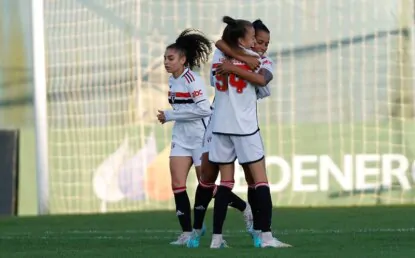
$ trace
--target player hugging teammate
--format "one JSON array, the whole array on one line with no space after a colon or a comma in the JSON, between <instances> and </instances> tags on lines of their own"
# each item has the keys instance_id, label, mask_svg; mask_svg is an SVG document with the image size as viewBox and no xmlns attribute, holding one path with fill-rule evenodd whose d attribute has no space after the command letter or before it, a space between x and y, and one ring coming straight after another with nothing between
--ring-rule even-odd
<instances>
[{"instance_id":1,"label":"player hugging teammate","mask_svg":"<svg viewBox=\"0 0 415 258\"><path fill-rule=\"evenodd\" d=\"M264 150L257 119L257 106L258 90L267 85L272 78L272 64L268 58L263 58L269 41L269 30L260 21L256 21L258 41L264 46L256 46L255 30L253 25L247 20L235 20L226 16L222 19L227 25L223 32L222 39L228 49L228 55L239 52L243 52L263 60L261 67L254 72L244 63L235 59L231 59L231 64L223 61L228 59L224 53L217 49L214 54L212 65L212 72L216 74L213 79L215 83L215 108L211 119L213 136L209 148L209 161L218 164L221 177L221 184L218 188L214 206L214 224L211 248L219 248L227 246L222 235L223 224L226 217L228 202L234 179L234 162L237 157L239 162L244 168L247 182L251 189L251 203L254 213L254 222L257 230L254 234L254 245L264 247L289 247L289 245L281 242L273 237L271 230L272 210L272 201L265 167ZM270 91L263 89L264 97ZM258 50L259 54L252 51L251 48Z\"/></svg>"},{"instance_id":2,"label":"player hugging teammate","mask_svg":"<svg viewBox=\"0 0 415 258\"><path fill-rule=\"evenodd\" d=\"M217 189L214 208L214 224L211 248L221 248L227 246L222 236L222 229L229 204L243 212L248 231L252 236L256 247L289 247L290 245L281 242L272 236L271 229L272 205L265 168L264 151L256 116L256 100L271 95L267 85L272 79L272 62L265 54L269 41L269 30L259 19L253 23L243 20L236 20L224 16L223 21L227 24L221 40L215 45L219 48L215 51L212 64L211 85L215 87L214 110L207 130L188 124L188 133L198 141L193 146L186 145L173 129L172 151L170 157L170 167L176 204L176 210L183 232L173 244L182 245L187 244L188 247L198 247L200 238L203 233L202 226L206 210L215 192L215 181L220 170L221 182ZM166 51L165 60L166 70L173 75L169 80L169 101L173 106L173 111L160 111L158 118L161 123L171 120L176 120L175 127L182 120L193 121L197 118L203 119L209 116L205 105L207 101L203 83L197 89L202 98L194 99L194 88L190 87L195 79L200 80L192 71L187 69L206 61L206 56L211 51L204 36L193 41L189 40L184 44L180 44L180 37L188 35L189 31L185 31ZM199 181L195 199L193 233L190 233L190 205L185 186L188 172L193 162L195 166ZM237 158L243 167L248 185L248 204L232 193L234 181L234 162ZM188 97L187 104L193 104L190 109L197 108L198 112L184 112L192 115L174 116L170 113L180 113L177 99L178 95ZM192 62L192 52L199 43L199 61ZM197 148L203 133L204 137L203 148ZM172 90L175 85L185 85L186 89L176 87ZM187 79L179 81L183 76ZM184 92L177 92L178 88ZM179 133L182 138L183 133Z\"/></svg>"}]
</instances>

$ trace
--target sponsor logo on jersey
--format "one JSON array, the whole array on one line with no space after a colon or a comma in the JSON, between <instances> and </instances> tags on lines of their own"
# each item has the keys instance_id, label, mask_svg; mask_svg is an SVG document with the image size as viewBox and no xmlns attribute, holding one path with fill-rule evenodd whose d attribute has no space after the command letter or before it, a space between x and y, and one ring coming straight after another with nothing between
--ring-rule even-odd
<instances>
[{"instance_id":1,"label":"sponsor logo on jersey","mask_svg":"<svg viewBox=\"0 0 415 258\"><path fill-rule=\"evenodd\" d=\"M203 94L202 90L196 90L192 92L192 96L193 98L198 97L203 95Z\"/></svg>"}]
</instances>

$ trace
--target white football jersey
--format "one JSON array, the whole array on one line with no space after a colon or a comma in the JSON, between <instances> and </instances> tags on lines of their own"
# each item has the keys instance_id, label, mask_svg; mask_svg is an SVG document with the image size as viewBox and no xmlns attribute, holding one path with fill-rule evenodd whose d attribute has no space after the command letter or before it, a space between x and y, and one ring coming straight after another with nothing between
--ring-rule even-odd
<instances>
[{"instance_id":1,"label":"white football jersey","mask_svg":"<svg viewBox=\"0 0 415 258\"><path fill-rule=\"evenodd\" d=\"M184 148L191 149L201 148L203 144L203 138L209 116L211 115L210 105L204 83L200 76L199 76L189 69L185 69L182 75L177 78L171 76L169 79L169 86L168 99L173 109L164 111L166 121L175 121L172 131L172 143L177 144Z\"/></svg>"},{"instance_id":2,"label":"white football jersey","mask_svg":"<svg viewBox=\"0 0 415 258\"><path fill-rule=\"evenodd\" d=\"M260 69L265 69L271 73L272 74L273 74L274 66L274 64L272 60L267 56L262 56L260 61L261 61ZM267 85L263 87L257 87L256 94L257 92L257 97L258 99L262 99L271 95L271 90L269 85Z\"/></svg>"},{"instance_id":3,"label":"white football jersey","mask_svg":"<svg viewBox=\"0 0 415 258\"><path fill-rule=\"evenodd\" d=\"M238 78L235 74L230 74L226 77L215 73L215 67L225 59L225 55L217 48L214 53L212 64L212 74L215 74L213 79L215 86L215 109L215 113L212 117L213 129L213 133L244 136L254 134L259 130L257 118L257 102L256 87L245 80ZM250 70L247 65L237 60L233 59L233 64L245 69ZM251 50L246 50L254 55L259 56Z\"/></svg>"},{"instance_id":4,"label":"white football jersey","mask_svg":"<svg viewBox=\"0 0 415 258\"><path fill-rule=\"evenodd\" d=\"M267 56L262 56L260 60L261 64L260 67L261 70L262 68L267 70L272 73L273 73L274 69L274 62Z\"/></svg>"}]
</instances>

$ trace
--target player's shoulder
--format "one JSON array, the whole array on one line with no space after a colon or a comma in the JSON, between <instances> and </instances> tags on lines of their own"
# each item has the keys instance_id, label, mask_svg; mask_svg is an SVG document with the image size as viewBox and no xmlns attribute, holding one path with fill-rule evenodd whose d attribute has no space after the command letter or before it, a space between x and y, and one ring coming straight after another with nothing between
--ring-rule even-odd
<instances>
[{"instance_id":1,"label":"player's shoulder","mask_svg":"<svg viewBox=\"0 0 415 258\"><path fill-rule=\"evenodd\" d=\"M214 57L216 55L224 55L224 54L219 48L215 48L215 49L213 52Z\"/></svg>"},{"instance_id":2,"label":"player's shoulder","mask_svg":"<svg viewBox=\"0 0 415 258\"><path fill-rule=\"evenodd\" d=\"M188 85L196 84L201 82L201 78L199 74L198 74L194 71L188 68L187 69L184 73L183 72L182 78L185 84Z\"/></svg>"},{"instance_id":3,"label":"player's shoulder","mask_svg":"<svg viewBox=\"0 0 415 258\"><path fill-rule=\"evenodd\" d=\"M249 55L256 57L260 58L258 57L260 57L259 54L250 49L244 49L244 52Z\"/></svg>"},{"instance_id":4,"label":"player's shoulder","mask_svg":"<svg viewBox=\"0 0 415 258\"><path fill-rule=\"evenodd\" d=\"M274 62L269 56L265 55L261 57L261 63L264 64L268 64L266 63L270 64L274 64Z\"/></svg>"},{"instance_id":5,"label":"player's shoulder","mask_svg":"<svg viewBox=\"0 0 415 258\"><path fill-rule=\"evenodd\" d=\"M170 75L168 79L168 84L171 89L173 85L176 84L175 81L174 77L172 76L174 75Z\"/></svg>"},{"instance_id":6,"label":"player's shoulder","mask_svg":"<svg viewBox=\"0 0 415 258\"><path fill-rule=\"evenodd\" d=\"M217 60L218 61L224 58L225 56L225 55L220 49L216 48L213 53L213 57L212 59L213 61Z\"/></svg>"}]
</instances>

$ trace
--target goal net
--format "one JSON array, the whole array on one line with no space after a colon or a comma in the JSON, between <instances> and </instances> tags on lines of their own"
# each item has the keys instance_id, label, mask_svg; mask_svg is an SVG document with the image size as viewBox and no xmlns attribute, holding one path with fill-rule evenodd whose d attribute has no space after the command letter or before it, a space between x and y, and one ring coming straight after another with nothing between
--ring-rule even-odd
<instances>
[{"instance_id":1,"label":"goal net","mask_svg":"<svg viewBox=\"0 0 415 258\"><path fill-rule=\"evenodd\" d=\"M51 213L80 213L174 208L168 163L172 124L159 125L155 119L157 110L169 108L167 97L167 75L163 66L163 55L166 45L173 42L182 30L189 27L200 29L213 40L219 39L224 26L221 22L223 14L250 20L260 19L271 29L271 42L268 54L276 63L271 97L260 101L258 106L261 131L266 150L268 172L275 205L282 206L366 205L373 204L408 203L414 200L412 168L415 137L413 116L412 47L411 43L412 7L411 1L372 0L360 1L325 0L208 0L45 0L45 22L48 104L49 178L49 208ZM242 172L238 167L234 191L243 196L246 190ZM194 173L190 173L188 186L190 198L197 183ZM207 84L209 65L199 70Z\"/></svg>"}]
</instances>

